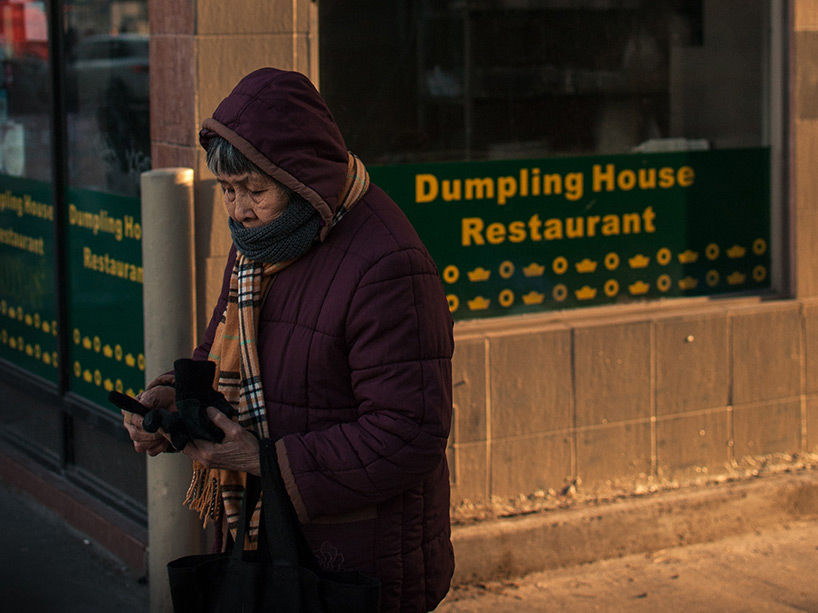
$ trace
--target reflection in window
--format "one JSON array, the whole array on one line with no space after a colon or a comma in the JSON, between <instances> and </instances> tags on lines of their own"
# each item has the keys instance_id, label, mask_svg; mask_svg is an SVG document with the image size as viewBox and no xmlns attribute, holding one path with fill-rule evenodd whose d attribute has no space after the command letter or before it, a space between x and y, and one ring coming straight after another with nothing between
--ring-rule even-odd
<instances>
[{"instance_id":1,"label":"reflection in window","mask_svg":"<svg viewBox=\"0 0 818 613\"><path fill-rule=\"evenodd\" d=\"M72 187L96 190L130 196L138 196L140 172L150 169L148 28L146 1L85 1L65 2L66 52L66 95L69 148L68 164L69 182Z\"/></svg>"},{"instance_id":2,"label":"reflection in window","mask_svg":"<svg viewBox=\"0 0 818 613\"><path fill-rule=\"evenodd\" d=\"M8 175L49 181L51 172L50 101L47 22L44 2L0 2L0 57L2 61L2 74L0 78L0 173Z\"/></svg>"},{"instance_id":3,"label":"reflection in window","mask_svg":"<svg viewBox=\"0 0 818 613\"><path fill-rule=\"evenodd\" d=\"M762 111L767 84L765 57L770 7L769 0L414 0L396 5L374 0L354 0L354 10L346 3L322 3L319 10L321 87L351 147L371 163L512 158L622 153L686 148L756 146L767 144Z\"/></svg>"}]
</instances>

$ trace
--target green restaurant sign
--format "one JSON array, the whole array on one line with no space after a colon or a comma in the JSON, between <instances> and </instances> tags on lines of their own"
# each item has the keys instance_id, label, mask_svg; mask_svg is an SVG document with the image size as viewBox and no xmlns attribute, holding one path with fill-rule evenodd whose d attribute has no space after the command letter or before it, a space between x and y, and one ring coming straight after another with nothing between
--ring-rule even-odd
<instances>
[{"instance_id":1,"label":"green restaurant sign","mask_svg":"<svg viewBox=\"0 0 818 613\"><path fill-rule=\"evenodd\" d=\"M71 382L71 390L110 409L107 399L108 391L115 390L133 395L144 387L144 338L142 300L143 277L141 243L141 204L139 199L86 190L68 189L67 252L70 339L69 343Z\"/></svg>"},{"instance_id":2,"label":"green restaurant sign","mask_svg":"<svg viewBox=\"0 0 818 613\"><path fill-rule=\"evenodd\" d=\"M107 394L112 389L134 394L144 387L144 374L140 202L138 198L130 198L84 190L68 189L67 196L65 251L59 255L66 263L66 302L68 330L59 330L57 321L54 234L55 210L52 204L51 184L3 175L0 179L0 358L37 375L47 381L57 383L60 360L67 361L70 391L109 409ZM57 340L59 334L68 335L68 355L59 356Z\"/></svg>"},{"instance_id":3,"label":"green restaurant sign","mask_svg":"<svg viewBox=\"0 0 818 613\"><path fill-rule=\"evenodd\" d=\"M373 180L401 205L438 264L454 319L491 317L657 298L706 295L762 289L770 287L770 156L768 147L743 149L609 156L383 166L369 169Z\"/></svg>"},{"instance_id":4,"label":"green restaurant sign","mask_svg":"<svg viewBox=\"0 0 818 613\"><path fill-rule=\"evenodd\" d=\"M743 149L609 156L383 166L369 169L373 180L401 205L438 264L453 317L458 320L501 316L668 297L697 296L762 290L770 287L770 153L768 147ZM104 406L108 390L114 389L134 394L144 382L140 200L74 189L67 192L66 247L68 330L58 331L55 298L54 212L48 183L4 177L0 186L0 358L54 382L59 359L68 359L71 391ZM57 356L57 334L68 334L69 355Z\"/></svg>"},{"instance_id":5,"label":"green restaurant sign","mask_svg":"<svg viewBox=\"0 0 818 613\"><path fill-rule=\"evenodd\" d=\"M58 331L55 303L54 250L54 209L51 203L51 188L49 184L12 177L4 177L0 186L0 357L50 382L56 382L59 361L57 337Z\"/></svg>"}]
</instances>

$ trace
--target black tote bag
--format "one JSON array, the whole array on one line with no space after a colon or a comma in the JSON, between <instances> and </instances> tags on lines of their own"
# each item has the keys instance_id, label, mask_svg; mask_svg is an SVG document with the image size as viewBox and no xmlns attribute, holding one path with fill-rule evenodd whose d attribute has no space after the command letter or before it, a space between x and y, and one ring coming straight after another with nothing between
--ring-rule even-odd
<instances>
[{"instance_id":1,"label":"black tote bag","mask_svg":"<svg viewBox=\"0 0 818 613\"><path fill-rule=\"evenodd\" d=\"M232 552L187 556L171 561L168 570L174 613L249 613L253 612L308 613L374 613L379 610L380 584L378 580L356 572L331 572L320 569L302 533L279 472L273 442L265 439L260 444L261 480L249 474L235 543ZM262 517L257 550L243 551L245 533L259 494L259 486L262 494Z\"/></svg>"}]
</instances>

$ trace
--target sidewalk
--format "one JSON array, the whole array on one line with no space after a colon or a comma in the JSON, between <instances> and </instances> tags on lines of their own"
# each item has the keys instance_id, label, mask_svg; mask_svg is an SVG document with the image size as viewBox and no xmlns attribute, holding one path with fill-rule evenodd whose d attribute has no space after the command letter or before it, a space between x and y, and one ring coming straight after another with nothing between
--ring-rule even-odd
<instances>
[{"instance_id":1,"label":"sidewalk","mask_svg":"<svg viewBox=\"0 0 818 613\"><path fill-rule=\"evenodd\" d=\"M762 474L755 478L622 499L603 504L537 513L529 516L459 527L453 534L457 559L454 588L438 609L441 613L562 611L582 613L587 611L673 613L818 611L818 472L813 465Z\"/></svg>"},{"instance_id":2,"label":"sidewalk","mask_svg":"<svg viewBox=\"0 0 818 613\"><path fill-rule=\"evenodd\" d=\"M709 487L621 500L606 504L541 513L532 516L456 527L453 536L457 558L456 585L438 609L443 613L586 611L739 612L818 611L818 471L808 470ZM147 613L149 587L122 564L27 494L11 488L0 479L0 608L3 612L72 613Z\"/></svg>"},{"instance_id":3,"label":"sidewalk","mask_svg":"<svg viewBox=\"0 0 818 613\"><path fill-rule=\"evenodd\" d=\"M540 511L526 515L454 527L452 537L456 555L455 584L474 584L547 570L573 567L593 562L652 552L684 545L714 542L722 539L787 526L798 521L818 521L818 466L771 468L756 477L708 484L596 502L579 502L571 507Z\"/></svg>"},{"instance_id":4,"label":"sidewalk","mask_svg":"<svg viewBox=\"0 0 818 613\"><path fill-rule=\"evenodd\" d=\"M0 480L0 588L0 610L9 613L144 613L148 611L148 587L142 580L128 572L123 565L69 526L66 522L26 494L9 488Z\"/></svg>"},{"instance_id":5,"label":"sidewalk","mask_svg":"<svg viewBox=\"0 0 818 613\"><path fill-rule=\"evenodd\" d=\"M522 579L486 582L478 586L453 589L437 610L441 613L526 613L544 611L583 613L590 611L644 613L781 612L818 612L818 520L776 527L766 531L727 538L712 543L679 547L558 570L531 574Z\"/></svg>"}]
</instances>

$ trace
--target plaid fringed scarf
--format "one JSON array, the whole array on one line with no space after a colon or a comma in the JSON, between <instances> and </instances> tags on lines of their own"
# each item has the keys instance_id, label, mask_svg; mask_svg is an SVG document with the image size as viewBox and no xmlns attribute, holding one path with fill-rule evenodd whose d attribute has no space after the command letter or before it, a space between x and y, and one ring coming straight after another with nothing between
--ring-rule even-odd
<instances>
[{"instance_id":1,"label":"plaid fringed scarf","mask_svg":"<svg viewBox=\"0 0 818 613\"><path fill-rule=\"evenodd\" d=\"M239 253L231 275L227 306L216 331L209 358L216 363L215 386L238 412L238 423L262 439L269 436L259 360L256 342L258 317L265 295L273 276L295 260L273 263L256 262ZM185 501L191 509L198 511L206 526L209 520L219 524L224 514L231 532L235 537L247 474L241 472L206 468L194 461L192 480ZM369 176L363 163L350 152L346 181L331 225L335 225L369 189ZM260 500L252 516L246 547L254 547L257 540L261 504Z\"/></svg>"}]
</instances>

